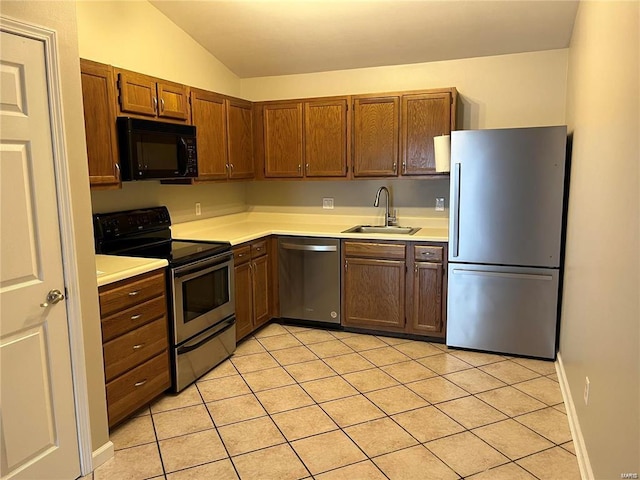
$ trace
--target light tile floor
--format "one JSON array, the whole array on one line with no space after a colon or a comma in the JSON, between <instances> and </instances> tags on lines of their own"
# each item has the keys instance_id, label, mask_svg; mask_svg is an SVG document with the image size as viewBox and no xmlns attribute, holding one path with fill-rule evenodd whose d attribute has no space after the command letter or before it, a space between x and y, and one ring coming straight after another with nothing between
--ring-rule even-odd
<instances>
[{"instance_id":1,"label":"light tile floor","mask_svg":"<svg viewBox=\"0 0 640 480\"><path fill-rule=\"evenodd\" d=\"M283 480L313 478L325 480L350 479L510 479L568 480L581 478L553 363L450 349L440 344L274 324L270 324L242 342L233 356L178 395L166 395L113 431L111 435L116 456L97 469L90 478L94 480L113 479L266 479Z\"/></svg>"}]
</instances>

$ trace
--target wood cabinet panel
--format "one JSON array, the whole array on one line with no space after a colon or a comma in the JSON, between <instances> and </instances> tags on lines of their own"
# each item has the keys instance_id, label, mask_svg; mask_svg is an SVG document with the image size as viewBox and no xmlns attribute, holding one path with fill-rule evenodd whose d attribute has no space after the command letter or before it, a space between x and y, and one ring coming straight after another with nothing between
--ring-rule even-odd
<instances>
[{"instance_id":1,"label":"wood cabinet panel","mask_svg":"<svg viewBox=\"0 0 640 480\"><path fill-rule=\"evenodd\" d=\"M398 172L399 100L399 96L389 97L355 97L354 104L354 177L381 176L396 176Z\"/></svg>"},{"instance_id":2,"label":"wood cabinet panel","mask_svg":"<svg viewBox=\"0 0 640 480\"><path fill-rule=\"evenodd\" d=\"M103 348L106 380L108 382L117 376L138 365L150 358L160 353L168 348L167 320L165 316L161 318L118 337L104 344Z\"/></svg>"},{"instance_id":3,"label":"wood cabinet panel","mask_svg":"<svg viewBox=\"0 0 640 480\"><path fill-rule=\"evenodd\" d=\"M85 128L90 185L95 187L108 188L118 188L120 183L116 121L116 114L115 101L116 96L113 70L111 66L80 59Z\"/></svg>"},{"instance_id":4,"label":"wood cabinet panel","mask_svg":"<svg viewBox=\"0 0 640 480\"><path fill-rule=\"evenodd\" d=\"M330 101L316 101L304 103L305 174L308 177L344 177L347 172L347 113L348 104L347 99L337 99Z\"/></svg>"},{"instance_id":5,"label":"wood cabinet panel","mask_svg":"<svg viewBox=\"0 0 640 480\"><path fill-rule=\"evenodd\" d=\"M125 113L132 113L154 117L157 115L157 99L156 82L151 78L138 73L121 71L118 75L119 95L119 100L120 110Z\"/></svg>"},{"instance_id":6,"label":"wood cabinet panel","mask_svg":"<svg viewBox=\"0 0 640 480\"><path fill-rule=\"evenodd\" d=\"M344 325L400 330L404 328L405 320L405 262L397 260L384 260L353 258L346 258L344 269L345 308Z\"/></svg>"},{"instance_id":7,"label":"wood cabinet panel","mask_svg":"<svg viewBox=\"0 0 640 480\"><path fill-rule=\"evenodd\" d=\"M263 255L252 261L253 297L253 313L254 327L257 328L270 319L270 304L269 300L270 284L269 259L269 255Z\"/></svg>"},{"instance_id":8,"label":"wood cabinet panel","mask_svg":"<svg viewBox=\"0 0 640 480\"><path fill-rule=\"evenodd\" d=\"M132 307L109 316L103 317L101 322L102 326L103 341L108 341L116 337L141 326L155 319L166 316L167 306L165 296L160 296L144 302L136 304Z\"/></svg>"},{"instance_id":9,"label":"wood cabinet panel","mask_svg":"<svg viewBox=\"0 0 640 480\"><path fill-rule=\"evenodd\" d=\"M159 117L187 120L189 116L187 87L183 85L159 81L157 84L158 112Z\"/></svg>"},{"instance_id":10,"label":"wood cabinet panel","mask_svg":"<svg viewBox=\"0 0 640 480\"><path fill-rule=\"evenodd\" d=\"M245 102L237 100L227 100L227 123L228 145L228 158L230 166L229 178L239 179L246 178L253 178L255 173L253 157L253 136L252 113L252 106L250 102Z\"/></svg>"},{"instance_id":11,"label":"wood cabinet panel","mask_svg":"<svg viewBox=\"0 0 640 480\"><path fill-rule=\"evenodd\" d=\"M391 244L371 242L357 242L345 241L344 246L345 256L355 256L363 258L386 259L405 259L406 246L403 244Z\"/></svg>"},{"instance_id":12,"label":"wood cabinet panel","mask_svg":"<svg viewBox=\"0 0 640 480\"><path fill-rule=\"evenodd\" d=\"M451 128L451 96L450 92L429 94L407 95L402 95L402 175L422 175L435 173L435 162L433 138L440 135L449 135Z\"/></svg>"},{"instance_id":13,"label":"wood cabinet panel","mask_svg":"<svg viewBox=\"0 0 640 480\"><path fill-rule=\"evenodd\" d=\"M104 317L116 311L131 307L148 299L165 294L165 280L164 271L158 272L153 272L137 277L135 281L124 280L100 289L99 295L101 315Z\"/></svg>"},{"instance_id":14,"label":"wood cabinet panel","mask_svg":"<svg viewBox=\"0 0 640 480\"><path fill-rule=\"evenodd\" d=\"M226 115L226 104L224 98L213 93L200 90L191 89L192 119L191 123L196 127L198 162L198 180L226 179L228 174Z\"/></svg>"},{"instance_id":15,"label":"wood cabinet panel","mask_svg":"<svg viewBox=\"0 0 640 480\"><path fill-rule=\"evenodd\" d=\"M253 331L253 310L252 306L253 302L252 293L251 263L247 262L240 265L236 265L234 270L235 296L236 334L236 339L240 340Z\"/></svg>"},{"instance_id":16,"label":"wood cabinet panel","mask_svg":"<svg viewBox=\"0 0 640 480\"><path fill-rule=\"evenodd\" d=\"M416 262L414 265L414 272L413 287L414 291L413 300L413 308L411 329L412 333L420 333L429 335L438 336L442 333L443 329L442 320L442 295L443 267L443 263Z\"/></svg>"},{"instance_id":17,"label":"wood cabinet panel","mask_svg":"<svg viewBox=\"0 0 640 480\"><path fill-rule=\"evenodd\" d=\"M160 354L117 378L106 385L107 406L109 426L111 427L123 420L141 406L147 404L170 386L169 359L168 350Z\"/></svg>"},{"instance_id":18,"label":"wood cabinet panel","mask_svg":"<svg viewBox=\"0 0 640 480\"><path fill-rule=\"evenodd\" d=\"M300 102L283 104L265 105L263 110L264 122L264 141L265 177L303 177L302 166L303 159L302 142L302 106Z\"/></svg>"},{"instance_id":19,"label":"wood cabinet panel","mask_svg":"<svg viewBox=\"0 0 640 480\"><path fill-rule=\"evenodd\" d=\"M245 245L238 247L234 247L233 252L235 265L237 265L250 261L251 257L251 249L250 245Z\"/></svg>"},{"instance_id":20,"label":"wood cabinet panel","mask_svg":"<svg viewBox=\"0 0 640 480\"><path fill-rule=\"evenodd\" d=\"M414 248L414 257L416 261L442 262L444 257L444 248L437 246L415 245Z\"/></svg>"}]
</instances>

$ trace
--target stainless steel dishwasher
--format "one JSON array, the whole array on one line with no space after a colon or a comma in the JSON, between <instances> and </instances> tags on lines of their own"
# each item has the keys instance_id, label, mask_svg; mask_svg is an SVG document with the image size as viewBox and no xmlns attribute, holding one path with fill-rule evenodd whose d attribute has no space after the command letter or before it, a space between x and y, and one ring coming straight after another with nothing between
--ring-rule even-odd
<instances>
[{"instance_id":1,"label":"stainless steel dishwasher","mask_svg":"<svg viewBox=\"0 0 640 480\"><path fill-rule=\"evenodd\" d=\"M336 324L340 324L340 241L336 239L311 237L280 237L278 241L279 247L279 286L280 316L284 318Z\"/></svg>"}]
</instances>

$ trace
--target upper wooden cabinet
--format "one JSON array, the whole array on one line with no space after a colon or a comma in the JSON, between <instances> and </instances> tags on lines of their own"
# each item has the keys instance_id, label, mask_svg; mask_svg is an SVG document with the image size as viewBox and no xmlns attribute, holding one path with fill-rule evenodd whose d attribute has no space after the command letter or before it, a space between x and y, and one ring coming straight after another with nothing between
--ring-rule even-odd
<instances>
[{"instance_id":1,"label":"upper wooden cabinet","mask_svg":"<svg viewBox=\"0 0 640 480\"><path fill-rule=\"evenodd\" d=\"M402 175L422 175L435 173L435 162L433 138L437 136L450 134L451 128L452 92L443 92L402 96L401 126L402 136L401 146L402 150Z\"/></svg>"},{"instance_id":2,"label":"upper wooden cabinet","mask_svg":"<svg viewBox=\"0 0 640 480\"><path fill-rule=\"evenodd\" d=\"M303 133L302 112L302 102L291 102L279 104L268 104L263 107L264 143L264 156L265 166L264 173L265 177L303 177L302 165L303 161L302 138Z\"/></svg>"},{"instance_id":3,"label":"upper wooden cabinet","mask_svg":"<svg viewBox=\"0 0 640 480\"><path fill-rule=\"evenodd\" d=\"M198 181L218 180L230 178L235 179L252 178L254 175L252 137L252 114L251 103L235 99L231 99L215 93L192 88L190 93L192 115L191 120L192 125L196 126L198 159Z\"/></svg>"},{"instance_id":4,"label":"upper wooden cabinet","mask_svg":"<svg viewBox=\"0 0 640 480\"><path fill-rule=\"evenodd\" d=\"M227 139L227 120L226 103L224 97L211 92L191 88L190 98L191 102L192 125L196 126L196 138L198 161L198 180L209 180L224 179L228 178Z\"/></svg>"},{"instance_id":5,"label":"upper wooden cabinet","mask_svg":"<svg viewBox=\"0 0 640 480\"><path fill-rule=\"evenodd\" d=\"M455 113L457 98L456 88L420 92L400 93L396 95L376 96L367 95L354 97L353 122L354 149L353 156L354 177L422 176L435 174L435 163L433 137L448 134L455 128Z\"/></svg>"},{"instance_id":6,"label":"upper wooden cabinet","mask_svg":"<svg viewBox=\"0 0 640 480\"><path fill-rule=\"evenodd\" d=\"M379 97L359 96L354 98L353 121L354 152L353 173L355 177L365 177L396 176L398 171L398 148L399 114L400 96Z\"/></svg>"},{"instance_id":7,"label":"upper wooden cabinet","mask_svg":"<svg viewBox=\"0 0 640 480\"><path fill-rule=\"evenodd\" d=\"M146 118L151 117L167 121L179 121L183 123L189 121L188 87L183 85L124 70L118 69L119 113L123 115L141 116Z\"/></svg>"},{"instance_id":8,"label":"upper wooden cabinet","mask_svg":"<svg viewBox=\"0 0 640 480\"><path fill-rule=\"evenodd\" d=\"M305 177L345 177L347 170L348 102L348 98L340 98L333 100L308 101L304 103L304 143Z\"/></svg>"},{"instance_id":9,"label":"upper wooden cabinet","mask_svg":"<svg viewBox=\"0 0 640 480\"><path fill-rule=\"evenodd\" d=\"M253 145L252 104L251 102L236 99L226 99L227 128L227 137L229 170L228 172L229 178L238 179L253 178L255 174L253 156Z\"/></svg>"},{"instance_id":10,"label":"upper wooden cabinet","mask_svg":"<svg viewBox=\"0 0 640 480\"><path fill-rule=\"evenodd\" d=\"M86 139L90 185L95 188L118 188L120 184L116 122L115 84L113 70L111 66L81 59L81 75Z\"/></svg>"}]
</instances>

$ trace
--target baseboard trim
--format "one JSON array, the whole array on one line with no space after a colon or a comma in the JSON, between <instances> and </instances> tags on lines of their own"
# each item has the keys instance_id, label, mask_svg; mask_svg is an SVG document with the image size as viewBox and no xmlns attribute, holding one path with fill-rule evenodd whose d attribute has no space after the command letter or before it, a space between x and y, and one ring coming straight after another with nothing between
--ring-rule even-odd
<instances>
[{"instance_id":1,"label":"baseboard trim","mask_svg":"<svg viewBox=\"0 0 640 480\"><path fill-rule=\"evenodd\" d=\"M93 470L94 470L103 464L114 456L114 446L112 442L108 441L103 445L96 450L92 452L92 466Z\"/></svg>"},{"instance_id":2,"label":"baseboard trim","mask_svg":"<svg viewBox=\"0 0 640 480\"><path fill-rule=\"evenodd\" d=\"M595 480L589 459L586 447L575 408L568 381L560 353L558 353L555 365L561 391L567 412L568 421L572 436L582 480Z\"/></svg>"}]
</instances>

